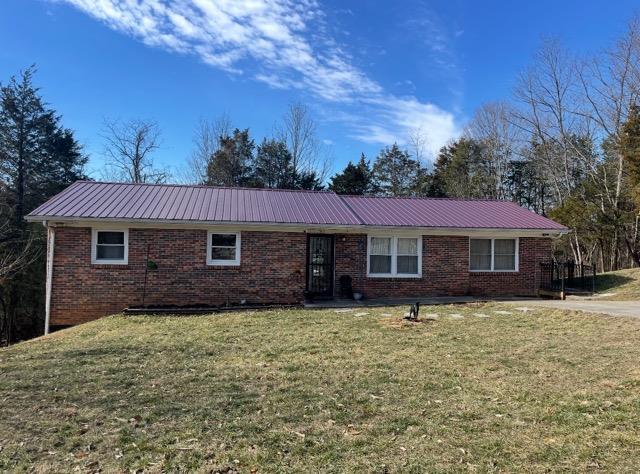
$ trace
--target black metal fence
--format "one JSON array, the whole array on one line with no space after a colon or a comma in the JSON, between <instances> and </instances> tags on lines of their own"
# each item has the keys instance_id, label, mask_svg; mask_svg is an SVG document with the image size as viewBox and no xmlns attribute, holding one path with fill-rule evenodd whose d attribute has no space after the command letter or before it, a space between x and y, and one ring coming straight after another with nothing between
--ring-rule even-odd
<instances>
[{"instance_id":1,"label":"black metal fence","mask_svg":"<svg viewBox=\"0 0 640 474\"><path fill-rule=\"evenodd\" d=\"M575 292L584 292L595 293L596 268L595 264L589 265L581 264L577 264L573 261L557 262L558 261L541 262L541 289L551 291L568 293Z\"/></svg>"}]
</instances>

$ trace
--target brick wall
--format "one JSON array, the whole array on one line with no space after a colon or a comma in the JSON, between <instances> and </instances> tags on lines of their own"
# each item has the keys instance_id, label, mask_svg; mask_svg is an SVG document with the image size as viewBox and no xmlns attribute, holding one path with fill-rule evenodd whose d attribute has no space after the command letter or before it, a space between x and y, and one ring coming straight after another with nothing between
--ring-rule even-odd
<instances>
[{"instance_id":1,"label":"brick wall","mask_svg":"<svg viewBox=\"0 0 640 474\"><path fill-rule=\"evenodd\" d=\"M413 279L407 278L367 278L366 273L367 235L344 234L336 236L336 295L339 291L339 276L346 274L352 276L354 289L363 293L369 298L395 296L403 297L418 296L494 295L536 295L540 280L539 262L548 260L551 256L551 240L547 238L519 238L519 272L469 272L469 237L439 236L423 236L422 249L422 277Z\"/></svg>"},{"instance_id":2,"label":"brick wall","mask_svg":"<svg viewBox=\"0 0 640 474\"><path fill-rule=\"evenodd\" d=\"M496 273L486 272L472 272L469 276L469 293L475 295L537 295L541 276L539 262L551 260L552 254L552 241L548 238L519 238L519 272Z\"/></svg>"},{"instance_id":3,"label":"brick wall","mask_svg":"<svg viewBox=\"0 0 640 474\"><path fill-rule=\"evenodd\" d=\"M344 234L336 236L336 281L339 282L340 275L347 274L353 278L353 288L371 298L393 296L454 296L467 294L469 284L468 259L468 237L457 237L423 236L422 253L422 278L370 278L366 277L367 269L367 235Z\"/></svg>"},{"instance_id":4,"label":"brick wall","mask_svg":"<svg viewBox=\"0 0 640 474\"><path fill-rule=\"evenodd\" d=\"M305 287L306 263L306 234L300 233L241 232L241 264L237 267L206 266L206 230L129 229L129 265L91 265L91 228L56 228L51 317L51 325L75 324L120 311L127 306L142 304L146 252L149 248L149 258L158 264L158 269L148 271L145 305L212 305L232 302L295 304L302 300ZM433 296L499 294L534 295L537 291L539 280L538 262L550 258L551 240L542 238L520 238L520 271L516 273L472 273L468 271L468 237L423 236L422 277L418 279L366 278L366 235L346 234L335 236L336 287L340 276L346 274L352 276L354 288L369 297Z\"/></svg>"},{"instance_id":5,"label":"brick wall","mask_svg":"<svg viewBox=\"0 0 640 474\"><path fill-rule=\"evenodd\" d=\"M244 299L249 303L297 303L302 300L305 283L306 235L299 233L277 233L241 232L241 264L237 267L219 267L206 265L207 230L188 230L130 229L128 265L91 265L91 228L56 228L51 317L51 325L75 324L120 311L129 305L140 305L142 301L146 252L149 247L149 258L158 264L158 269L149 271L147 277L145 305L212 305L225 303L228 299L232 304Z\"/></svg>"}]
</instances>

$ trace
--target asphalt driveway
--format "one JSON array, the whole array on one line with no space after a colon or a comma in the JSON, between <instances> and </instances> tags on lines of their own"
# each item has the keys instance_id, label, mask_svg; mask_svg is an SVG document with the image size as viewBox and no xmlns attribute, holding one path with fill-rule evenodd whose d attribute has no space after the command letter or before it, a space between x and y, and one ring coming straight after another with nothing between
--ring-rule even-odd
<instances>
[{"instance_id":1,"label":"asphalt driveway","mask_svg":"<svg viewBox=\"0 0 640 474\"><path fill-rule=\"evenodd\" d=\"M536 299L534 300L523 300L511 302L520 306L540 306L568 310L573 310L610 315L631 317L640 319L640 301L610 301L580 300L568 299L563 301L559 300L546 300Z\"/></svg>"}]
</instances>

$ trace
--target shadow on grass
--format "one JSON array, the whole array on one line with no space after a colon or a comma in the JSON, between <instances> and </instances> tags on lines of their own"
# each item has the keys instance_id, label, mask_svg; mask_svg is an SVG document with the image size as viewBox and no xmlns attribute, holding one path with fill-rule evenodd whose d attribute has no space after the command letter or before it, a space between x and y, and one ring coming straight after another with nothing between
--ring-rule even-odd
<instances>
[{"instance_id":1,"label":"shadow on grass","mask_svg":"<svg viewBox=\"0 0 640 474\"><path fill-rule=\"evenodd\" d=\"M622 275L616 274L605 274L601 275L596 275L596 291L599 292L605 291L612 290L634 281L634 278Z\"/></svg>"}]
</instances>

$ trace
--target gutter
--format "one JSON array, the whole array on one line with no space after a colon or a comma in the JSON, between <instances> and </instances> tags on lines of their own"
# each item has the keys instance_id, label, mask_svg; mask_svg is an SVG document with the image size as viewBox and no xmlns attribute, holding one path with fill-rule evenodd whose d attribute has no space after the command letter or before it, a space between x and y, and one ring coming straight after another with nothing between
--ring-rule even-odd
<instances>
[{"instance_id":1,"label":"gutter","mask_svg":"<svg viewBox=\"0 0 640 474\"><path fill-rule=\"evenodd\" d=\"M385 226L361 224L339 224L319 223L315 224L293 223L263 222L217 221L172 220L164 219L103 218L94 218L43 216L30 215L24 218L31 222L49 219L56 224L89 227L93 224L127 224L131 226L140 225L155 228L167 225L197 229L201 228L240 227L244 229L265 229L284 232L289 231L327 231L331 232L348 231L367 233L367 231L378 232L398 231L417 232L432 232L439 234L475 235L485 233L498 233L509 232L521 234L549 234L545 237L558 237L572 231L567 228L493 228L437 227L405 226Z\"/></svg>"},{"instance_id":2,"label":"gutter","mask_svg":"<svg viewBox=\"0 0 640 474\"><path fill-rule=\"evenodd\" d=\"M55 242L55 228L48 225L48 221L43 221L43 225L47 228L47 247L46 270L46 285L45 308L45 318L44 333L45 335L49 334L50 320L52 289L53 265Z\"/></svg>"}]
</instances>

